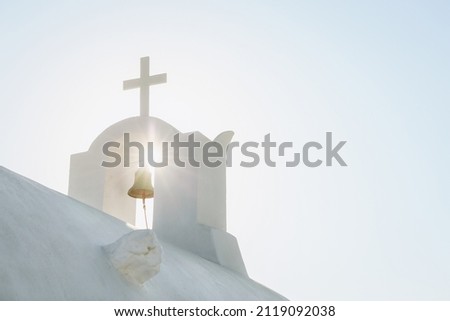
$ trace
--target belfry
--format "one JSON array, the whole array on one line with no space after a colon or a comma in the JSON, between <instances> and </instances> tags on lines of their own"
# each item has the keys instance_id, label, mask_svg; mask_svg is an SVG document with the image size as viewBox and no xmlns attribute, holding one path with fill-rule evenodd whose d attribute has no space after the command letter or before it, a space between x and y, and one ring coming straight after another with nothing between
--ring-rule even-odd
<instances>
[{"instance_id":1,"label":"belfry","mask_svg":"<svg viewBox=\"0 0 450 321\"><path fill-rule=\"evenodd\" d=\"M227 232L226 217L226 154L222 157L220 166L214 168L205 166L194 167L187 162L188 154L181 153L180 157L185 160L186 167L179 167L172 161L173 157L169 156L169 162L167 166L153 169L154 181L153 230L160 239L245 275L247 274L236 238ZM69 183L69 196L132 225L136 224L136 200L127 194L133 184L136 172L140 168L137 150L129 155L130 159L129 166L120 165L113 167L105 167L101 164L108 159L104 152L104 145L111 142L121 142L126 134L134 141L139 142L145 147L149 141L156 147L173 141L175 134L185 140L191 134L201 146L212 141L199 132L182 133L170 124L158 118L149 116L149 86L165 83L167 79L166 74L150 75L149 57L142 57L140 68L140 78L124 81L123 90L140 88L140 115L122 120L105 129L92 143L87 151L71 155ZM225 151L233 136L233 132L225 131L217 136L213 141L221 145ZM194 155L198 159L202 159L202 148ZM115 151L123 156L123 144Z\"/></svg>"}]
</instances>

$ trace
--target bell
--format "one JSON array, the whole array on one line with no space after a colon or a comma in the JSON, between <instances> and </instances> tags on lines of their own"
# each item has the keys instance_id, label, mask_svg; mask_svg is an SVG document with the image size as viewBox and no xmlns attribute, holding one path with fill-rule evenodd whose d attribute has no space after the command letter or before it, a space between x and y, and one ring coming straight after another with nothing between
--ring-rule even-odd
<instances>
[{"instance_id":1,"label":"bell","mask_svg":"<svg viewBox=\"0 0 450 321\"><path fill-rule=\"evenodd\" d=\"M151 178L151 174L149 170L144 168L141 168L136 171L135 176L135 180L133 186L128 190L128 195L134 198L142 199L151 198L154 196L154 189L152 185Z\"/></svg>"}]
</instances>

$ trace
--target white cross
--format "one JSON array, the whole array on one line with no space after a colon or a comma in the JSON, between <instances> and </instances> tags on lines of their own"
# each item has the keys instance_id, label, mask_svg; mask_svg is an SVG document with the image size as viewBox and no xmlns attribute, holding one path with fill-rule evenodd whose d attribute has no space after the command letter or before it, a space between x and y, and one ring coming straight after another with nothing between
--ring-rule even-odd
<instances>
[{"instance_id":1,"label":"white cross","mask_svg":"<svg viewBox=\"0 0 450 321\"><path fill-rule=\"evenodd\" d=\"M123 90L133 89L140 88L140 116L149 116L149 86L153 85L165 83L167 82L167 74L159 74L151 76L150 75L149 57L142 57L140 60L140 78L123 81Z\"/></svg>"}]
</instances>

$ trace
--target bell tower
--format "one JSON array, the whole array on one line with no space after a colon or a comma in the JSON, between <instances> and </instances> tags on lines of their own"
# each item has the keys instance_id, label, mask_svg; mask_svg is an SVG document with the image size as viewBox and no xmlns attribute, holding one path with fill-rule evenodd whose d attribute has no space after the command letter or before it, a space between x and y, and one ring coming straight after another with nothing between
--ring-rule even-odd
<instances>
[{"instance_id":1,"label":"bell tower","mask_svg":"<svg viewBox=\"0 0 450 321\"><path fill-rule=\"evenodd\" d=\"M189 166L180 167L170 161L167 166L154 169L154 190L153 229L159 239L194 253L204 258L227 267L243 275L247 275L236 237L226 232L226 159L224 154L221 166L213 168L202 165L198 167ZM129 196L129 190L135 181L135 175L140 175L137 151L129 155L131 160L129 168L122 163L114 167L105 167L101 164L108 159L104 152L104 145L111 142L119 145L116 151L123 159L124 153L123 145L125 134L129 135L131 141L139 142L144 146L153 141L154 146L161 146L165 142L170 145L176 135L185 140L192 133L201 146L212 141L199 132L183 133L161 119L149 116L149 86L166 82L166 74L150 76L148 56L141 60L140 78L125 81L123 85L124 90L135 88L140 88L140 116L124 119L104 130L94 141L86 152L71 155L69 183L69 196L135 226L136 206L135 198ZM214 139L225 151L234 134L229 131L220 134ZM195 159L202 159L202 148L199 148ZM181 158L187 159L188 155L182 153ZM169 159L174 159L169 149Z\"/></svg>"}]
</instances>

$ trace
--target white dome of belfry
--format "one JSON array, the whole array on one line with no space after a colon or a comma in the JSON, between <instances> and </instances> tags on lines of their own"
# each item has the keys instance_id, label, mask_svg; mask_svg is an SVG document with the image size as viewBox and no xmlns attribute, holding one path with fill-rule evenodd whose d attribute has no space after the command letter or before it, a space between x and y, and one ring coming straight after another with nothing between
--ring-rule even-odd
<instances>
[{"instance_id":1,"label":"white dome of belfry","mask_svg":"<svg viewBox=\"0 0 450 321\"><path fill-rule=\"evenodd\" d=\"M153 142L158 143L170 140L173 135L179 132L177 129L168 123L158 118L149 116L137 116L122 120L108 127L93 141L89 148L89 151L101 151L105 143L112 141L118 141L123 140L123 136L125 133L129 133L132 139L140 142Z\"/></svg>"}]
</instances>

